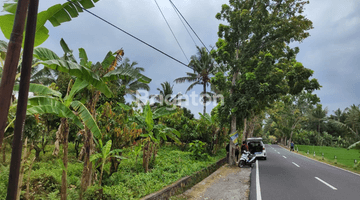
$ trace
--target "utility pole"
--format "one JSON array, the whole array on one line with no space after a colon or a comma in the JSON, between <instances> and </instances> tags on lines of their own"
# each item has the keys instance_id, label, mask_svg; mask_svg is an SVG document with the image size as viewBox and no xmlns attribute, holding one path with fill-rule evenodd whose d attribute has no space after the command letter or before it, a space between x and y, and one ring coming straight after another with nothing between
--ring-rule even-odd
<instances>
[{"instance_id":1,"label":"utility pole","mask_svg":"<svg viewBox=\"0 0 360 200\"><path fill-rule=\"evenodd\" d=\"M20 0L18 1L13 30L9 43L7 56L5 61L4 72L0 88L0 93L1 97L0 104L0 128L0 145L2 145L3 136L7 120L8 111L11 99L11 96L15 80L15 76L19 58L22 43L24 26L26 17L27 17L27 22L25 40L22 66L21 71L19 94L19 98L17 108L13 142L12 145L12 151L7 196L7 200L16 200L18 189L19 176L21 160L23 132L27 105L29 88L34 45L39 0Z\"/></svg>"}]
</instances>

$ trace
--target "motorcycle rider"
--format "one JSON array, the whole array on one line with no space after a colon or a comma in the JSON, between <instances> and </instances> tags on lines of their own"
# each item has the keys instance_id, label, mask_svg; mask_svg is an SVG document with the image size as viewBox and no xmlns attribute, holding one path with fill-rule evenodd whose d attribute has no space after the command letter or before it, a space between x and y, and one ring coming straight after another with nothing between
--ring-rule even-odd
<instances>
[{"instance_id":1,"label":"motorcycle rider","mask_svg":"<svg viewBox=\"0 0 360 200\"><path fill-rule=\"evenodd\" d=\"M248 144L247 146L246 141L243 141L242 145L241 146L241 154L245 153L243 152L245 151L249 151Z\"/></svg>"}]
</instances>

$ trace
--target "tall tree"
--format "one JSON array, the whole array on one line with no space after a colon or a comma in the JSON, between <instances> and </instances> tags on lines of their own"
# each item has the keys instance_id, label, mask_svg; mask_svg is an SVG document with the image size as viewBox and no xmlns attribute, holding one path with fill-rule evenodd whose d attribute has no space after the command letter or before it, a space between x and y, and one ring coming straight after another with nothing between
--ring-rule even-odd
<instances>
[{"instance_id":1,"label":"tall tree","mask_svg":"<svg viewBox=\"0 0 360 200\"><path fill-rule=\"evenodd\" d=\"M224 122L231 120L231 133L237 132L237 124L246 124L246 120L253 112L257 114L276 99L287 93L294 94L301 92L304 88L311 90L319 88L318 82L314 79L310 81L308 78L313 74L313 71L306 68L300 63L296 62L296 55L299 51L298 47L292 48L288 45L294 41L301 41L309 36L308 30L312 29L312 22L302 15L305 6L308 2L303 0L230 0L228 5L224 4L220 13L216 14L217 19L226 21L226 24L220 24L218 33L219 39L216 45L218 50L213 50L212 53L218 63L223 63L228 67L229 75L222 73L218 73L212 82L222 91L224 91L224 105L220 109L219 115L222 116ZM231 153L234 145L231 141L230 145ZM230 159L228 163L232 164L234 160Z\"/></svg>"},{"instance_id":2,"label":"tall tree","mask_svg":"<svg viewBox=\"0 0 360 200\"><path fill-rule=\"evenodd\" d=\"M315 123L316 123L317 131L320 135L321 131L321 126L322 122L326 121L327 120L327 116L328 110L327 108L323 109L322 106L322 104L317 104L316 107L309 112L309 119Z\"/></svg>"},{"instance_id":3,"label":"tall tree","mask_svg":"<svg viewBox=\"0 0 360 200\"><path fill-rule=\"evenodd\" d=\"M217 71L217 67L215 61L212 57L207 51L206 48L203 48L197 47L198 51L198 55L193 55L189 64L189 68L193 69L193 73L189 72L187 72L187 76L186 77L182 77L175 79L175 82L178 83L188 82L193 83L187 88L186 92L190 91L196 85L201 85L203 86L203 90L202 94L204 108L203 113L204 116L206 112L206 102L211 99L207 98L213 96L213 94L209 92L207 92L206 87L210 85L211 75L214 75Z\"/></svg>"}]
</instances>

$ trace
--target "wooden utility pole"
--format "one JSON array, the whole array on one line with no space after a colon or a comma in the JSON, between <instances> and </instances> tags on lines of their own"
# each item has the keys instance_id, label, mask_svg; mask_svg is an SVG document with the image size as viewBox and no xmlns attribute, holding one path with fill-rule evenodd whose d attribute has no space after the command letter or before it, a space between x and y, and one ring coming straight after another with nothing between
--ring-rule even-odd
<instances>
[{"instance_id":1,"label":"wooden utility pole","mask_svg":"<svg viewBox=\"0 0 360 200\"><path fill-rule=\"evenodd\" d=\"M39 0L19 0L15 18L14 27L11 40L14 35L18 36L19 32L14 32L15 27L17 27L19 22L23 25L20 34L21 38L17 40L16 47L21 49L22 38L22 34L25 18L27 13L27 22L22 66L21 72L18 103L17 106L15 126L14 133L14 137L12 145L12 153L11 157L10 170L7 194L7 200L16 200L18 190L19 174L21 162L23 132L27 106L28 97L32 62L37 18ZM1 85L1 91L10 91L9 96L10 98L14 86L15 77L9 77L13 79L7 81L13 82L5 86ZM9 73L16 73L17 62L19 59L19 54L15 54L17 55L10 59L8 54L5 61L12 60L16 65L10 66L11 69ZM7 118L8 110L10 101L4 102L7 105L5 118ZM16 21L19 16L24 21ZM4 73L3 77L7 77L9 75ZM8 53L12 50L8 49ZM4 121L0 121L3 125ZM20 32L20 27L19 30L15 30Z\"/></svg>"}]
</instances>

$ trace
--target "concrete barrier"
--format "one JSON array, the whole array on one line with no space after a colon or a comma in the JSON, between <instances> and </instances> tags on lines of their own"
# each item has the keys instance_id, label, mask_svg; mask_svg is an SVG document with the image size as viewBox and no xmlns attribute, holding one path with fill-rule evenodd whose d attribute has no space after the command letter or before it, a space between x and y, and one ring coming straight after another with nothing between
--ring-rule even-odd
<instances>
[{"instance_id":1,"label":"concrete barrier","mask_svg":"<svg viewBox=\"0 0 360 200\"><path fill-rule=\"evenodd\" d=\"M143 197L141 200L167 200L173 195L182 193L207 177L226 163L226 158L223 158L217 162L199 171L194 173L193 175L185 177L168 186L167 186L161 190Z\"/></svg>"}]
</instances>

